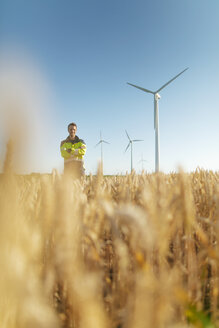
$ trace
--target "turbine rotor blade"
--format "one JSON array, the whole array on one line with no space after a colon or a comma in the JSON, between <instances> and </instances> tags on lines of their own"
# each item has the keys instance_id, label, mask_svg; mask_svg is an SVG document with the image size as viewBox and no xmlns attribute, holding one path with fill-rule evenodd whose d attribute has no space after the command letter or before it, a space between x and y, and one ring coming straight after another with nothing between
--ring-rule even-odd
<instances>
[{"instance_id":1,"label":"turbine rotor blade","mask_svg":"<svg viewBox=\"0 0 219 328\"><path fill-rule=\"evenodd\" d=\"M125 152L126 152L130 145L131 141L130 141L125 150Z\"/></svg>"},{"instance_id":2,"label":"turbine rotor blade","mask_svg":"<svg viewBox=\"0 0 219 328\"><path fill-rule=\"evenodd\" d=\"M143 140L136 139L131 141L135 142L139 141L143 141L145 140Z\"/></svg>"},{"instance_id":3,"label":"turbine rotor blade","mask_svg":"<svg viewBox=\"0 0 219 328\"><path fill-rule=\"evenodd\" d=\"M130 142L131 140L126 130L125 131L127 136L129 140Z\"/></svg>"},{"instance_id":4,"label":"turbine rotor blade","mask_svg":"<svg viewBox=\"0 0 219 328\"><path fill-rule=\"evenodd\" d=\"M109 144L109 142L105 142L107 141L102 140L102 142Z\"/></svg>"},{"instance_id":5,"label":"turbine rotor blade","mask_svg":"<svg viewBox=\"0 0 219 328\"><path fill-rule=\"evenodd\" d=\"M187 68L185 69L170 80L158 89L155 93L157 93L167 86L169 84L178 77L182 74L187 70L189 69Z\"/></svg>"},{"instance_id":6,"label":"turbine rotor blade","mask_svg":"<svg viewBox=\"0 0 219 328\"><path fill-rule=\"evenodd\" d=\"M102 142L100 141L94 146L96 147Z\"/></svg>"},{"instance_id":7,"label":"turbine rotor blade","mask_svg":"<svg viewBox=\"0 0 219 328\"><path fill-rule=\"evenodd\" d=\"M128 84L143 91L146 92L154 94L156 93L152 91L141 87L127 82L127 84Z\"/></svg>"}]
</instances>

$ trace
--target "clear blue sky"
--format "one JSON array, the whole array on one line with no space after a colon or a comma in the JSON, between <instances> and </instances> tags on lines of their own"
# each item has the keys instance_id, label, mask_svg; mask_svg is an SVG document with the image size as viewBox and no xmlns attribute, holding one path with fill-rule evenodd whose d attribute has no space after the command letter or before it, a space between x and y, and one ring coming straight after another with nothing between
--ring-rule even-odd
<instances>
[{"instance_id":1,"label":"clear blue sky","mask_svg":"<svg viewBox=\"0 0 219 328\"><path fill-rule=\"evenodd\" d=\"M87 153L85 157L86 172L95 173L100 155L100 148L95 148L101 129L103 137L111 145L104 145L104 174L124 173L130 170L130 151L124 152L128 142L125 132L125 128L132 138L145 140L134 145L134 169L141 171L141 155L145 159L144 168L150 171L154 169L153 96L129 86L125 82L130 82L154 91L185 68L190 67L187 71L162 91L159 104L160 114L160 169L166 172L176 170L179 164L187 170L193 170L198 166L203 168L217 170L219 166L218 144L219 140L219 101L218 97L219 77L219 44L218 40L219 26L219 0L187 0L156 0L150 1L134 0L70 0L0 0L0 57L4 58L0 67L7 76L7 69L13 72L13 63L23 68L24 63L20 64L22 53L28 65L36 67L29 74L40 76L39 81L33 83L31 89L34 95L32 99L37 113L29 115L30 119L24 124L31 125L33 132L28 133L27 149L35 149L26 156L32 158L31 164L28 168L29 172L51 172L53 167L62 170L63 162L59 152L59 142L67 136L66 125L74 120L78 126L78 136L84 139L87 145ZM0 155L2 160L5 150L6 135L1 134ZM40 84L41 90L38 94L44 94L46 105L41 100L36 107L35 99ZM34 115L38 116L36 121L31 119ZM2 123L6 115L2 115ZM3 77L1 84L5 85Z\"/></svg>"}]
</instances>

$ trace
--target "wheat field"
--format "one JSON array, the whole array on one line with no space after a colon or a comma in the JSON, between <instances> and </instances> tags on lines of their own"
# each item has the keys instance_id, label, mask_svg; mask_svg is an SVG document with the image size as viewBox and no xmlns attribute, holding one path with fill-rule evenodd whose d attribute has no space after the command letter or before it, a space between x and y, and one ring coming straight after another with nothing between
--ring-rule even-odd
<instances>
[{"instance_id":1,"label":"wheat field","mask_svg":"<svg viewBox=\"0 0 219 328\"><path fill-rule=\"evenodd\" d=\"M74 181L55 172L48 174L15 175L10 168L10 151L5 160L4 172L0 177L0 328L54 328L58 327L89 328L143 328L152 327L159 328L208 327L219 327L219 254L218 250L219 230L219 173L198 169L193 173L149 174L143 172L139 175L134 173L124 176L103 177L101 173Z\"/></svg>"}]
</instances>

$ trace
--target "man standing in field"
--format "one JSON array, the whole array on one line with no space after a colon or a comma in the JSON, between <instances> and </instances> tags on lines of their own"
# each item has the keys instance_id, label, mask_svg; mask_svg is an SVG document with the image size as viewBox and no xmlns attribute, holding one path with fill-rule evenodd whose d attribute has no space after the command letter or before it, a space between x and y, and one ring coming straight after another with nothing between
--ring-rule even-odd
<instances>
[{"instance_id":1,"label":"man standing in field","mask_svg":"<svg viewBox=\"0 0 219 328\"><path fill-rule=\"evenodd\" d=\"M77 127L76 123L71 123L68 125L68 129L69 135L66 139L62 141L60 147L61 155L64 159L64 174L69 174L75 178L79 178L85 174L84 164L83 157L85 154L86 150L86 146L85 142L76 135Z\"/></svg>"}]
</instances>

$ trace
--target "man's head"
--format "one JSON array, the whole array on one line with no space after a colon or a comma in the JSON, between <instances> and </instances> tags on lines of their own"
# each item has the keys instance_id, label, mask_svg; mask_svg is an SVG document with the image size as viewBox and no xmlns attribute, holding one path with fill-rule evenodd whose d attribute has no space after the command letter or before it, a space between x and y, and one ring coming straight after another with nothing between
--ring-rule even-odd
<instances>
[{"instance_id":1,"label":"man's head","mask_svg":"<svg viewBox=\"0 0 219 328\"><path fill-rule=\"evenodd\" d=\"M72 139L76 138L75 137L77 129L77 125L74 123L70 123L68 126L68 130L70 138Z\"/></svg>"}]
</instances>

